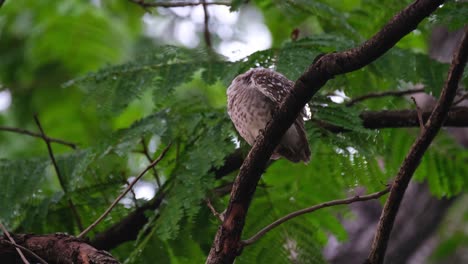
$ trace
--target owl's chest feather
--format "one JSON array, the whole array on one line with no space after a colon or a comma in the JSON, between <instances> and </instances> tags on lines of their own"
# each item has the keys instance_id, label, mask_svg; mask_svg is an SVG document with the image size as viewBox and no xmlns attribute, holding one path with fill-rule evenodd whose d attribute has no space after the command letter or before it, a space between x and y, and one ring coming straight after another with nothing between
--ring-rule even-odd
<instances>
[{"instance_id":1,"label":"owl's chest feather","mask_svg":"<svg viewBox=\"0 0 468 264\"><path fill-rule=\"evenodd\" d=\"M253 144L254 141L258 134L260 129L264 129L265 125L271 118L271 113L274 107L273 102L257 90L253 89L244 89L239 91L234 91L228 94L228 112L236 128L240 134L249 144Z\"/></svg>"}]
</instances>

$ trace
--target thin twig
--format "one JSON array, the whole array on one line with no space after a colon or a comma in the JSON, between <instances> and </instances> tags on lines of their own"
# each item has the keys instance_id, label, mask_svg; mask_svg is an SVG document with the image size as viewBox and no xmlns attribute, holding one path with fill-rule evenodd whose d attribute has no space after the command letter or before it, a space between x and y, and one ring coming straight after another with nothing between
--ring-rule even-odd
<instances>
[{"instance_id":1,"label":"thin twig","mask_svg":"<svg viewBox=\"0 0 468 264\"><path fill-rule=\"evenodd\" d=\"M466 99L468 99L468 93L466 93L462 95L461 94L460 98L459 98L453 102L452 106L456 106L457 105Z\"/></svg>"},{"instance_id":2,"label":"thin twig","mask_svg":"<svg viewBox=\"0 0 468 264\"><path fill-rule=\"evenodd\" d=\"M18 248L16 249L21 249L25 251L25 252L29 254L33 257L37 259L40 263L44 264L48 264L47 262L38 255L32 251L25 247L11 242L6 240L4 240L0 243L6 243L12 246Z\"/></svg>"},{"instance_id":3,"label":"thin twig","mask_svg":"<svg viewBox=\"0 0 468 264\"><path fill-rule=\"evenodd\" d=\"M151 3L141 0L129 0L129 1L141 6L141 7L145 8L152 7L158 7L167 8L180 7L195 6L202 5L204 1L192 2L177 2L173 3L167 2L151 2ZM212 2L205 3L208 5L219 5L230 6L231 4L230 2L216 1Z\"/></svg>"},{"instance_id":4,"label":"thin twig","mask_svg":"<svg viewBox=\"0 0 468 264\"><path fill-rule=\"evenodd\" d=\"M372 245L371 251L365 263L374 264L378 264L383 263L388 242L398 210L408 185L423 156L440 129L445 120L456 95L458 85L462 77L465 65L468 59L468 27L465 27L464 35L456 51L455 51L445 84L439 99L429 119L426 123L426 128L413 144L401 166L392 186L390 194L386 202L380 218Z\"/></svg>"},{"instance_id":5,"label":"thin twig","mask_svg":"<svg viewBox=\"0 0 468 264\"><path fill-rule=\"evenodd\" d=\"M250 238L242 241L242 245L250 245L254 243L271 230L285 222L298 216L316 211L323 208L339 205L351 204L351 203L370 200L372 199L376 199L386 194L390 191L390 187L388 187L381 191L372 194L359 196L343 199L330 201L299 210L286 215L280 218L267 226L254 235Z\"/></svg>"},{"instance_id":6,"label":"thin twig","mask_svg":"<svg viewBox=\"0 0 468 264\"><path fill-rule=\"evenodd\" d=\"M202 6L203 6L204 16L204 38L206 46L210 49L212 49L212 45L210 33L209 28L209 15L206 0L201 0Z\"/></svg>"},{"instance_id":7,"label":"thin twig","mask_svg":"<svg viewBox=\"0 0 468 264\"><path fill-rule=\"evenodd\" d=\"M416 110L419 124L420 128L420 133L423 133L425 129L425 125L423 119L423 115L422 110L419 106L415 98L415 97L412 96L411 98L414 103L416 107Z\"/></svg>"},{"instance_id":8,"label":"thin twig","mask_svg":"<svg viewBox=\"0 0 468 264\"><path fill-rule=\"evenodd\" d=\"M34 137L43 138L43 137L41 134L30 131L23 129L11 127L4 126L0 126L0 131L12 132L15 133L27 135ZM47 137L48 141L60 144L65 145L73 149L76 149L77 147L78 146L74 143L66 141L59 139Z\"/></svg>"},{"instance_id":9,"label":"thin twig","mask_svg":"<svg viewBox=\"0 0 468 264\"><path fill-rule=\"evenodd\" d=\"M2 223L0 221L0 229L2 229L3 233L6 235L13 245L17 245L13 238L11 236L8 231ZM29 262L24 255L20 249L21 248L16 247L16 251L17 251L20 257L25 264L29 264Z\"/></svg>"},{"instance_id":10,"label":"thin twig","mask_svg":"<svg viewBox=\"0 0 468 264\"><path fill-rule=\"evenodd\" d=\"M144 174L149 170L155 166L162 160L172 144L171 142L165 149L164 149L157 159L152 162L130 183L127 187L112 203L99 218L84 230L76 237L78 238L82 238L90 231L102 221L112 210L117 204L133 187Z\"/></svg>"},{"instance_id":11,"label":"thin twig","mask_svg":"<svg viewBox=\"0 0 468 264\"><path fill-rule=\"evenodd\" d=\"M346 106L351 106L359 102L366 100L366 99L383 97L388 96L400 96L417 93L424 92L424 88L413 88L415 89L411 89L396 91L392 90L392 91L377 92L371 93L366 94L355 98L346 103Z\"/></svg>"},{"instance_id":12,"label":"thin twig","mask_svg":"<svg viewBox=\"0 0 468 264\"><path fill-rule=\"evenodd\" d=\"M138 201L136 197L136 194L134 190L132 189L130 189L130 194L131 192L132 199L134 203L136 208L139 208ZM128 186L130 185L130 182L126 179L125 180L124 178L123 183Z\"/></svg>"},{"instance_id":13,"label":"thin twig","mask_svg":"<svg viewBox=\"0 0 468 264\"><path fill-rule=\"evenodd\" d=\"M216 211L216 210L212 204L210 200L211 199L206 199L206 203L208 207L214 216L218 218L218 221L219 219L221 223L222 222L224 221L224 217L223 213L220 213Z\"/></svg>"},{"instance_id":14,"label":"thin twig","mask_svg":"<svg viewBox=\"0 0 468 264\"><path fill-rule=\"evenodd\" d=\"M45 142L47 146L49 156L52 162L58 178L59 179L59 183L67 198L66 198L69 206L76 221L79 229L80 231L84 229L83 228L82 222L75 205L71 199L68 195L69 194L62 176L61 174L52 149L51 144L49 139L45 133L39 120L37 114L35 114L34 117L35 122L39 129L41 134L41 137Z\"/></svg>"},{"instance_id":15,"label":"thin twig","mask_svg":"<svg viewBox=\"0 0 468 264\"><path fill-rule=\"evenodd\" d=\"M152 159L149 153L149 151L147 147L146 143L144 139L142 136L141 141L143 149L143 152L142 152L146 157L147 159L151 164L152 160ZM154 167L152 168L153 174L154 175L158 188L159 191L162 185L158 175L157 171Z\"/></svg>"}]
</instances>

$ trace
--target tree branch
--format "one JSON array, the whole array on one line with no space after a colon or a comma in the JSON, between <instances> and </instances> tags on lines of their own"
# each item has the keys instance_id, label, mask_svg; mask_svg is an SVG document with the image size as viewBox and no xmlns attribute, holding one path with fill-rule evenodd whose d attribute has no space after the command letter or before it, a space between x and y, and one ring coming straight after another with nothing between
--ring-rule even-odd
<instances>
[{"instance_id":1,"label":"tree branch","mask_svg":"<svg viewBox=\"0 0 468 264\"><path fill-rule=\"evenodd\" d=\"M12 242L5 240L0 240L0 244L3 243L10 244L12 247L16 247L18 249L16 250L21 249L23 250L31 256L35 258L37 260L42 264L49 264L39 256L27 248Z\"/></svg>"},{"instance_id":2,"label":"tree branch","mask_svg":"<svg viewBox=\"0 0 468 264\"><path fill-rule=\"evenodd\" d=\"M206 46L210 49L212 49L212 45L210 33L209 28L209 15L206 0L201 0L202 6L203 6L204 16L204 38Z\"/></svg>"},{"instance_id":3,"label":"tree branch","mask_svg":"<svg viewBox=\"0 0 468 264\"><path fill-rule=\"evenodd\" d=\"M12 245L16 246L16 244L14 240L11 236L8 231L0 221L0 228L3 232L6 237L8 238ZM16 248L16 250L21 259L25 264L29 264L29 262L25 257L20 248Z\"/></svg>"},{"instance_id":4,"label":"tree branch","mask_svg":"<svg viewBox=\"0 0 468 264\"><path fill-rule=\"evenodd\" d=\"M388 96L400 96L417 93L424 92L424 88L416 88L412 89L391 91L378 92L370 93L354 98L348 102L347 101L346 106L352 106L357 103L368 99L374 98L378 98Z\"/></svg>"},{"instance_id":5,"label":"tree branch","mask_svg":"<svg viewBox=\"0 0 468 264\"><path fill-rule=\"evenodd\" d=\"M0 126L0 131L12 132L15 133L27 135L34 137L43 138L43 137L44 136L39 133L37 133L23 129L11 127L4 126ZM64 140L53 138L47 137L47 140L51 142L57 143L68 146L69 147L73 149L76 149L77 147L75 143L72 143Z\"/></svg>"},{"instance_id":6,"label":"tree branch","mask_svg":"<svg viewBox=\"0 0 468 264\"><path fill-rule=\"evenodd\" d=\"M462 76L463 72L468 56L468 27L465 27L465 33L457 50L453 58L452 62L444 88L438 101L429 119L426 123L424 132L420 135L411 148L403 162L392 186L391 192L382 212L374 239L371 251L365 263L377 264L383 262L389 237L401 202L409 182L413 174L420 162L425 152L440 129L446 117L450 107L455 97L459 82Z\"/></svg>"},{"instance_id":7,"label":"tree branch","mask_svg":"<svg viewBox=\"0 0 468 264\"><path fill-rule=\"evenodd\" d=\"M316 211L323 208L339 205L350 204L355 202L371 200L372 199L376 199L386 194L390 191L390 187L388 187L381 191L368 195L356 196L349 198L339 200L335 200L323 203L306 208L296 211L284 216L270 224L261 230L250 238L242 241L243 245L250 245L254 243L271 230L276 227L287 221L292 219L298 216Z\"/></svg>"},{"instance_id":8,"label":"tree branch","mask_svg":"<svg viewBox=\"0 0 468 264\"><path fill-rule=\"evenodd\" d=\"M49 138L46 135L38 118L38 114L34 114L34 119L40 131L41 135L41 137L45 142L47 146L49 156L53 164L53 166L56 172L59 182L60 185L66 196L67 201L70 208L80 231L83 230L83 225L79 214L75 205L71 199L69 195L68 190L61 174L57 163L53 153Z\"/></svg>"},{"instance_id":9,"label":"tree branch","mask_svg":"<svg viewBox=\"0 0 468 264\"><path fill-rule=\"evenodd\" d=\"M93 263L118 264L119 262L108 253L105 251L95 249L83 241L68 235L62 234L35 235L27 234L17 234L12 236L17 244L22 247L28 249L41 257L43 261L47 260L51 263L64 263L63 260L67 260L67 263L78 263L89 264ZM5 239L0 238L0 258L2 259L2 263L15 263L16 256L11 255L15 252L11 245L8 244Z\"/></svg>"},{"instance_id":10,"label":"tree branch","mask_svg":"<svg viewBox=\"0 0 468 264\"><path fill-rule=\"evenodd\" d=\"M403 37L414 29L423 19L431 14L444 1L424 0L418 0L399 13L372 38L356 48L342 52L327 54L317 59L295 83L291 92L284 100L264 130L257 138L254 145L248 155L242 166L232 189L231 196L226 212L225 219L219 227L207 260L208 264L221 263L232 263L236 257L241 252L242 246L240 239L248 209L260 178L273 151L286 131L291 125L305 105L322 86L336 75L353 71L362 68L382 55L392 47Z\"/></svg>"},{"instance_id":11,"label":"tree branch","mask_svg":"<svg viewBox=\"0 0 468 264\"><path fill-rule=\"evenodd\" d=\"M144 174L159 163L162 160L169 149L171 145L170 143L161 153L159 157L148 165L127 187L112 203L100 217L77 236L77 238L82 238L90 231L102 221L112 210L117 204L133 187Z\"/></svg>"}]
</instances>

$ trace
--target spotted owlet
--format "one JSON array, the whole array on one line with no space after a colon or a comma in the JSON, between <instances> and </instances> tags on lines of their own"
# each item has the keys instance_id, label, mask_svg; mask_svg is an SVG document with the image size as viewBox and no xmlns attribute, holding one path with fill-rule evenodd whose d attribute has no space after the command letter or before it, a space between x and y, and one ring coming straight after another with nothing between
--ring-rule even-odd
<instances>
[{"instance_id":1,"label":"spotted owlet","mask_svg":"<svg viewBox=\"0 0 468 264\"><path fill-rule=\"evenodd\" d=\"M241 136L246 140L248 144L252 145L260 132L272 118L272 114L275 109L290 92L293 87L294 83L281 74L269 69L261 68L255 68L237 76L232 82L227 91L228 103L228 113L235 127ZM297 162L302 161L306 164L310 159L311 154L305 132L304 125L305 109L297 118L285 134L276 148L271 158L276 159L283 157L293 162Z\"/></svg>"}]
</instances>

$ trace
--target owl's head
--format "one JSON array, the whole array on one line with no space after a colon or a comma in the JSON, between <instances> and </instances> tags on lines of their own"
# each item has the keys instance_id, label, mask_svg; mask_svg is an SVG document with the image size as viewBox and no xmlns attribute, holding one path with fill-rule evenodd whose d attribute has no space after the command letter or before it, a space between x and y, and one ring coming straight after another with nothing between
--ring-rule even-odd
<instances>
[{"instance_id":1,"label":"owl's head","mask_svg":"<svg viewBox=\"0 0 468 264\"><path fill-rule=\"evenodd\" d=\"M253 83L252 76L255 72L259 70L261 68L253 68L244 73L237 76L232 82L228 89L240 89L248 87Z\"/></svg>"}]
</instances>

